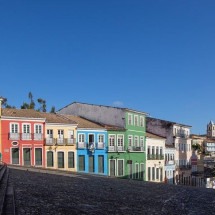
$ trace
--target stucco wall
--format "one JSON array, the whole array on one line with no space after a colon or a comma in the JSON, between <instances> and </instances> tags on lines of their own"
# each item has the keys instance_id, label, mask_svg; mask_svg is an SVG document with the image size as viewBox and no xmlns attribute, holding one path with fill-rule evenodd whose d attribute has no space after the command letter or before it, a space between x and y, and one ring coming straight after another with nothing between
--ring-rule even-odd
<instances>
[{"instance_id":1,"label":"stucco wall","mask_svg":"<svg viewBox=\"0 0 215 215\"><path fill-rule=\"evenodd\" d=\"M106 106L94 105L79 103L72 103L72 104L65 107L58 111L58 113L63 114L70 114L83 117L91 120L96 122L123 127L125 127L125 114L123 110L119 108L115 108Z\"/></svg>"}]
</instances>

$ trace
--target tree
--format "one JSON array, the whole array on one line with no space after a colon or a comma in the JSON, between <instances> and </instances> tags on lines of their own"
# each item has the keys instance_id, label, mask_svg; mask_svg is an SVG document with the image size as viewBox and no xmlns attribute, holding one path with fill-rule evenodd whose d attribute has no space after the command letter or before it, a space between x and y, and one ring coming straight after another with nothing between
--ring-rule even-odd
<instances>
[{"instance_id":1,"label":"tree","mask_svg":"<svg viewBox=\"0 0 215 215\"><path fill-rule=\"evenodd\" d=\"M28 97L30 100L29 109L34 109L35 108L35 104L33 98L33 96L31 92L29 92Z\"/></svg>"},{"instance_id":2,"label":"tree","mask_svg":"<svg viewBox=\"0 0 215 215\"><path fill-rule=\"evenodd\" d=\"M2 101L2 106L6 108L14 108L15 109L17 107L9 105L7 102L7 98L3 98L5 99Z\"/></svg>"},{"instance_id":3,"label":"tree","mask_svg":"<svg viewBox=\"0 0 215 215\"><path fill-rule=\"evenodd\" d=\"M50 112L51 113L55 113L55 106L52 106Z\"/></svg>"},{"instance_id":4,"label":"tree","mask_svg":"<svg viewBox=\"0 0 215 215\"><path fill-rule=\"evenodd\" d=\"M37 110L39 111L46 112L46 100L44 100L41 98L40 98L37 100L40 105L41 105L39 109Z\"/></svg>"}]
</instances>

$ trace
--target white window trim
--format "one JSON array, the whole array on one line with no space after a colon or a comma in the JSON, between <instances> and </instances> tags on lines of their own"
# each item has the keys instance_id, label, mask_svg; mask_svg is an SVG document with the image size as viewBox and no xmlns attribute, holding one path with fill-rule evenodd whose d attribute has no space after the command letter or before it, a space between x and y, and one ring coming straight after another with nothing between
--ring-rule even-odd
<instances>
[{"instance_id":1,"label":"white window trim","mask_svg":"<svg viewBox=\"0 0 215 215\"><path fill-rule=\"evenodd\" d=\"M46 168L53 168L54 170L55 166L55 157L56 155L54 150L46 150L45 155L45 164ZM48 167L47 164L47 153L51 151L53 154L53 167Z\"/></svg>"},{"instance_id":2,"label":"white window trim","mask_svg":"<svg viewBox=\"0 0 215 215\"><path fill-rule=\"evenodd\" d=\"M124 176L125 172L124 165L125 167L124 160L125 159L117 159L117 169L116 167L117 171L117 176L120 177ZM118 175L118 161L123 161L123 174L122 175Z\"/></svg>"},{"instance_id":3,"label":"white window trim","mask_svg":"<svg viewBox=\"0 0 215 215\"><path fill-rule=\"evenodd\" d=\"M115 164L115 176L117 176L117 170L116 163L116 159L109 159L109 166L108 164L109 168L108 166L109 172L108 170L109 173L109 177L110 175L110 161L112 161L113 160Z\"/></svg>"},{"instance_id":4,"label":"white window trim","mask_svg":"<svg viewBox=\"0 0 215 215\"><path fill-rule=\"evenodd\" d=\"M86 137L85 133L78 133L78 143L85 143L86 142L86 138L85 135ZM79 142L79 136L82 135L84 136L84 142Z\"/></svg>"},{"instance_id":5,"label":"white window trim","mask_svg":"<svg viewBox=\"0 0 215 215\"><path fill-rule=\"evenodd\" d=\"M119 136L122 136L122 146L124 146L124 135L123 134L119 134L117 135L117 146L119 146L118 144ZM121 139L121 138L120 138ZM121 146L121 145L120 146Z\"/></svg>"},{"instance_id":6,"label":"white window trim","mask_svg":"<svg viewBox=\"0 0 215 215\"><path fill-rule=\"evenodd\" d=\"M139 126L139 119L138 115L134 115L134 126ZM136 120L135 120L137 117L137 124L135 124Z\"/></svg>"},{"instance_id":7,"label":"white window trim","mask_svg":"<svg viewBox=\"0 0 215 215\"><path fill-rule=\"evenodd\" d=\"M128 125L133 125L133 114L130 114L129 112L128 117ZM131 123L129 123L129 115L131 118Z\"/></svg>"},{"instance_id":8,"label":"white window trim","mask_svg":"<svg viewBox=\"0 0 215 215\"><path fill-rule=\"evenodd\" d=\"M110 146L110 142L109 139L110 141L110 136L114 136L114 146L116 146L116 134L109 134L108 137L108 146Z\"/></svg>"},{"instance_id":9,"label":"white window trim","mask_svg":"<svg viewBox=\"0 0 215 215\"><path fill-rule=\"evenodd\" d=\"M10 133L12 133L12 125L15 125L13 124L17 125L17 130L18 134L20 129L19 128L19 123L11 122L10 125Z\"/></svg>"},{"instance_id":10,"label":"white window trim","mask_svg":"<svg viewBox=\"0 0 215 215\"><path fill-rule=\"evenodd\" d=\"M19 147L10 147L10 164L12 164L12 151L13 148L18 148L19 150L19 164L13 164L14 165L20 165L21 163L20 149Z\"/></svg>"},{"instance_id":11,"label":"white window trim","mask_svg":"<svg viewBox=\"0 0 215 215\"><path fill-rule=\"evenodd\" d=\"M36 147L38 146L34 147L34 166L38 166L39 167L43 166L43 160L44 162L43 157L44 157L43 154L43 147ZM38 148L42 149L42 164L40 165L36 165L36 149Z\"/></svg>"}]
</instances>

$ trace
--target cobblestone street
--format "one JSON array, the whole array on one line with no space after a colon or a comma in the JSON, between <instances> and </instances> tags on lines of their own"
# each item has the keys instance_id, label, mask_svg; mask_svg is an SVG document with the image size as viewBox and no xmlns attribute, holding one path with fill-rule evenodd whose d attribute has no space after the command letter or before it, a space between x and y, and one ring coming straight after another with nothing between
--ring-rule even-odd
<instances>
[{"instance_id":1,"label":"cobblestone street","mask_svg":"<svg viewBox=\"0 0 215 215\"><path fill-rule=\"evenodd\" d=\"M188 214L206 214L210 215L215 214L215 191L211 189L196 188L192 187L178 186L137 181L82 174L68 173L60 173L56 171L39 170L35 171L30 169L26 170L23 168L22 170L11 168L9 178L10 182L14 188L15 196L16 210L17 214L101 214Z\"/></svg>"}]
</instances>

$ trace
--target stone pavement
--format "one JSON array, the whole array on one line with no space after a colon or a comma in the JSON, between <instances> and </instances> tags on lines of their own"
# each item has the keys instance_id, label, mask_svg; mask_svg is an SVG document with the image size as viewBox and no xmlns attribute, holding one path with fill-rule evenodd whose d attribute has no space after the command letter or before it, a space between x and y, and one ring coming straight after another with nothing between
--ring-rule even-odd
<instances>
[{"instance_id":1,"label":"stone pavement","mask_svg":"<svg viewBox=\"0 0 215 215\"><path fill-rule=\"evenodd\" d=\"M58 214L106 214L133 214L143 214L172 215L176 214L199 215L211 215L215 214L215 190L211 189L179 186L130 180L105 177L93 175L60 172L58 171L35 170L21 168L22 170L10 167L9 179L14 188L15 196L16 210L17 214L36 214L40 215L47 214L53 215Z\"/></svg>"}]
</instances>

